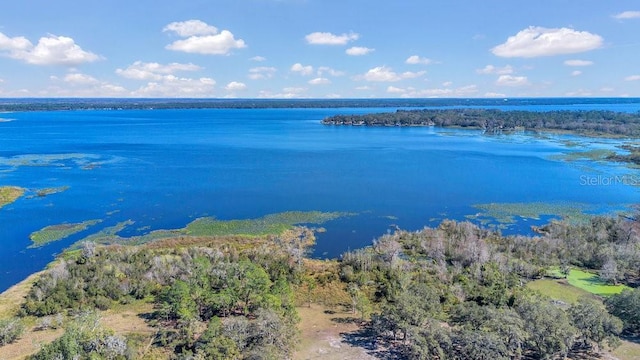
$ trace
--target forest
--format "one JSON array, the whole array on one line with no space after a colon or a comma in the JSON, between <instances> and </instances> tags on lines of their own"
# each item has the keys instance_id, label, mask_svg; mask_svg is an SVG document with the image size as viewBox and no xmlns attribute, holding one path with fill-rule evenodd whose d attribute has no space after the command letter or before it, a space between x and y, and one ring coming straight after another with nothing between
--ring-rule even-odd
<instances>
[{"instance_id":1,"label":"forest","mask_svg":"<svg viewBox=\"0 0 640 360\"><path fill-rule=\"evenodd\" d=\"M30 326L36 331L63 329L62 335L39 349L30 359L284 359L292 357L299 339L297 307L313 303L332 309L344 308L351 312L362 328L360 336L384 352L384 358L413 359L547 359L598 355L617 346L620 337L640 334L640 289L634 289L640 278L640 222L633 217L595 217L582 224L554 221L537 229L537 236L504 236L497 230L485 229L469 222L443 221L438 227L412 231L396 230L378 238L370 247L349 251L336 260L309 260L302 249L314 243L313 231L296 226L281 234L249 239L231 236L166 239L137 246L84 244L77 250L65 253L34 281L16 312L0 321L0 347L18 340ZM603 281L632 286L612 296L584 296L574 303L558 301L528 287L528 283L550 276L550 272L568 273L573 267L598 274ZM150 303L152 310L141 315L156 332L149 338L119 334L100 324L100 311Z\"/></svg>"},{"instance_id":2,"label":"forest","mask_svg":"<svg viewBox=\"0 0 640 360\"><path fill-rule=\"evenodd\" d=\"M494 109L484 109L463 108L459 109L437 109L399 110L395 112L379 113L359 115L336 115L323 119L322 124L327 125L369 126L424 126L453 127L482 130L486 134L494 134L509 133L521 131L534 131L541 132L545 131L566 132L589 136L635 137L640 136L640 113L628 113L600 110L593 110L567 111L561 110L540 112L534 111L505 111Z\"/></svg>"}]
</instances>

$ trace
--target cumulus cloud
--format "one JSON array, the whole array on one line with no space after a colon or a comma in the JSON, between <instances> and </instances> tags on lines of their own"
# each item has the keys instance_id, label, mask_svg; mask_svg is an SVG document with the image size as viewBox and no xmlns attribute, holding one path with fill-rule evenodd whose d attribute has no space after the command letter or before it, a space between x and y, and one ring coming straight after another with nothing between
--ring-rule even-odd
<instances>
[{"instance_id":1,"label":"cumulus cloud","mask_svg":"<svg viewBox=\"0 0 640 360\"><path fill-rule=\"evenodd\" d=\"M304 94L307 89L300 87L287 87L282 89L282 92L278 93L273 93L269 91L264 90L260 91L258 97L261 98L298 98L305 97Z\"/></svg>"},{"instance_id":2,"label":"cumulus cloud","mask_svg":"<svg viewBox=\"0 0 640 360\"><path fill-rule=\"evenodd\" d=\"M502 98L506 97L506 94L502 93L488 92L483 95L483 96L489 98Z\"/></svg>"},{"instance_id":3,"label":"cumulus cloud","mask_svg":"<svg viewBox=\"0 0 640 360\"><path fill-rule=\"evenodd\" d=\"M363 75L356 77L359 79L363 79L367 81L380 82L392 82L399 81L405 79L416 78L422 76L426 73L425 71L413 72L395 73L392 69L385 66L379 66L381 67L376 67L369 70Z\"/></svg>"},{"instance_id":4,"label":"cumulus cloud","mask_svg":"<svg viewBox=\"0 0 640 360\"><path fill-rule=\"evenodd\" d=\"M202 69L201 67L190 63L172 63L164 65L154 62L146 63L141 61L137 61L130 65L124 69L117 69L116 74L126 78L138 80L159 80L168 75L181 71L197 71Z\"/></svg>"},{"instance_id":5,"label":"cumulus cloud","mask_svg":"<svg viewBox=\"0 0 640 360\"><path fill-rule=\"evenodd\" d=\"M533 26L519 32L515 35L508 38L506 42L495 47L491 50L494 55L502 57L520 57L527 58L565 54L579 53L599 48L603 43L603 39L601 36L584 31L578 31L567 28L553 28L533 27Z\"/></svg>"},{"instance_id":6,"label":"cumulus cloud","mask_svg":"<svg viewBox=\"0 0 640 360\"><path fill-rule=\"evenodd\" d=\"M572 71L571 74L573 76L578 76L582 74L582 71L576 70L574 71Z\"/></svg>"},{"instance_id":7,"label":"cumulus cloud","mask_svg":"<svg viewBox=\"0 0 640 360\"><path fill-rule=\"evenodd\" d=\"M59 65L74 66L99 60L101 57L91 52L83 50L72 38L63 36L49 35L46 37L41 37L35 47L26 37L15 37L11 38L0 32L0 53L4 53L8 57L24 61L30 64L39 65Z\"/></svg>"},{"instance_id":8,"label":"cumulus cloud","mask_svg":"<svg viewBox=\"0 0 640 360\"><path fill-rule=\"evenodd\" d=\"M300 63L295 63L290 69L291 71L297 73L301 75L311 75L313 72L313 66L309 65L305 66Z\"/></svg>"},{"instance_id":9,"label":"cumulus cloud","mask_svg":"<svg viewBox=\"0 0 640 360\"><path fill-rule=\"evenodd\" d=\"M498 79L497 78L496 84L500 86L513 86L511 87L528 85L529 84L528 80L526 76L525 76L500 75Z\"/></svg>"},{"instance_id":10,"label":"cumulus cloud","mask_svg":"<svg viewBox=\"0 0 640 360\"><path fill-rule=\"evenodd\" d=\"M401 94L406 93L407 89L406 91L405 89L392 86L388 86L386 92L388 93L397 94Z\"/></svg>"},{"instance_id":11,"label":"cumulus cloud","mask_svg":"<svg viewBox=\"0 0 640 360\"><path fill-rule=\"evenodd\" d=\"M409 64L418 65L416 64L428 65L434 63L431 59L418 56L419 55L413 55L411 56L405 60L405 63Z\"/></svg>"},{"instance_id":12,"label":"cumulus cloud","mask_svg":"<svg viewBox=\"0 0 640 360\"><path fill-rule=\"evenodd\" d=\"M70 73L65 76L63 80L68 83L72 84L83 85L87 85L96 84L100 82L95 78L91 76L85 74L79 73Z\"/></svg>"},{"instance_id":13,"label":"cumulus cloud","mask_svg":"<svg viewBox=\"0 0 640 360\"><path fill-rule=\"evenodd\" d=\"M318 76L322 77L325 73L335 77L342 76L346 74L342 71L336 70L332 68L324 66L320 66L322 67L319 67L317 72Z\"/></svg>"},{"instance_id":14,"label":"cumulus cloud","mask_svg":"<svg viewBox=\"0 0 640 360\"><path fill-rule=\"evenodd\" d=\"M266 58L262 56L255 56L249 59L252 61L259 62L267 61L266 60Z\"/></svg>"},{"instance_id":15,"label":"cumulus cloud","mask_svg":"<svg viewBox=\"0 0 640 360\"><path fill-rule=\"evenodd\" d=\"M307 82L311 85L322 85L331 84L331 82L330 80L326 78L318 77L319 78L315 78Z\"/></svg>"},{"instance_id":16,"label":"cumulus cloud","mask_svg":"<svg viewBox=\"0 0 640 360\"><path fill-rule=\"evenodd\" d=\"M564 65L569 66L589 66L594 64L593 61L583 60L575 59L573 60L568 60L564 61Z\"/></svg>"},{"instance_id":17,"label":"cumulus cloud","mask_svg":"<svg viewBox=\"0 0 640 360\"><path fill-rule=\"evenodd\" d=\"M640 11L624 11L624 12L614 15L613 17L617 19L629 19L640 18Z\"/></svg>"},{"instance_id":18,"label":"cumulus cloud","mask_svg":"<svg viewBox=\"0 0 640 360\"><path fill-rule=\"evenodd\" d=\"M355 46L350 48L346 50L345 51L346 54L352 56L363 56L375 51L375 49L364 47L359 47Z\"/></svg>"},{"instance_id":19,"label":"cumulus cloud","mask_svg":"<svg viewBox=\"0 0 640 360\"><path fill-rule=\"evenodd\" d=\"M144 86L133 92L132 96L143 97L166 97L170 98L179 97L212 97L216 81L210 78L204 77L196 79L188 78L181 78L173 75L169 75L160 82L150 82Z\"/></svg>"},{"instance_id":20,"label":"cumulus cloud","mask_svg":"<svg viewBox=\"0 0 640 360\"><path fill-rule=\"evenodd\" d=\"M232 81L225 86L225 90L230 91L241 91L246 89L247 88L246 84L245 84L241 82Z\"/></svg>"},{"instance_id":21,"label":"cumulus cloud","mask_svg":"<svg viewBox=\"0 0 640 360\"><path fill-rule=\"evenodd\" d=\"M273 67L256 67L249 69L249 73L248 77L252 80L259 80L268 79L272 78L277 70Z\"/></svg>"},{"instance_id":22,"label":"cumulus cloud","mask_svg":"<svg viewBox=\"0 0 640 360\"><path fill-rule=\"evenodd\" d=\"M455 89L449 88L416 89L412 87L402 88L390 86L386 89L387 93L394 94L409 98L422 97L467 97L476 94L478 90L476 85L467 85Z\"/></svg>"},{"instance_id":23,"label":"cumulus cloud","mask_svg":"<svg viewBox=\"0 0 640 360\"><path fill-rule=\"evenodd\" d=\"M189 20L182 22L175 22L166 26L163 31L176 33L179 37L184 37L187 39L178 40L166 46L166 49L183 52L213 55L224 55L228 54L234 49L239 49L247 47L243 39L236 40L233 34L227 30L223 30L218 34L218 29L199 20Z\"/></svg>"},{"instance_id":24,"label":"cumulus cloud","mask_svg":"<svg viewBox=\"0 0 640 360\"><path fill-rule=\"evenodd\" d=\"M627 77L623 80L628 81L639 81L640 79L640 75L632 75Z\"/></svg>"},{"instance_id":25,"label":"cumulus cloud","mask_svg":"<svg viewBox=\"0 0 640 360\"><path fill-rule=\"evenodd\" d=\"M319 45L344 45L359 38L359 34L352 32L348 34L344 33L340 35L336 35L329 32L315 32L304 36L308 44Z\"/></svg>"},{"instance_id":26,"label":"cumulus cloud","mask_svg":"<svg viewBox=\"0 0 640 360\"><path fill-rule=\"evenodd\" d=\"M509 74L513 73L513 68L509 65L507 65L503 67L497 67L493 65L486 65L483 69L478 69L475 71L479 74L493 74L502 75Z\"/></svg>"},{"instance_id":27,"label":"cumulus cloud","mask_svg":"<svg viewBox=\"0 0 640 360\"><path fill-rule=\"evenodd\" d=\"M202 21L198 20L190 20L182 22L173 22L167 25L163 30L165 32L171 31L182 37L187 37L201 35L214 35L218 33L218 29L216 27L209 25Z\"/></svg>"}]
</instances>

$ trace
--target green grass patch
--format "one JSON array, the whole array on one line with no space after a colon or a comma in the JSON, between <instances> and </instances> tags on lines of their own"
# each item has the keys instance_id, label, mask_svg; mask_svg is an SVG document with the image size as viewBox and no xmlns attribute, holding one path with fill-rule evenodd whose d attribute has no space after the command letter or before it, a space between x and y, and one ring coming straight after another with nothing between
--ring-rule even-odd
<instances>
[{"instance_id":1,"label":"green grass patch","mask_svg":"<svg viewBox=\"0 0 640 360\"><path fill-rule=\"evenodd\" d=\"M2 186L0 189L0 208L7 205L12 203L25 194L25 189L19 187L9 186Z\"/></svg>"},{"instance_id":2,"label":"green grass patch","mask_svg":"<svg viewBox=\"0 0 640 360\"><path fill-rule=\"evenodd\" d=\"M103 220L89 220L79 223L63 224L51 225L30 234L30 238L32 242L31 248L35 248L40 247L49 243L61 240L79 232L83 231L94 225L99 223Z\"/></svg>"},{"instance_id":3,"label":"green grass patch","mask_svg":"<svg viewBox=\"0 0 640 360\"><path fill-rule=\"evenodd\" d=\"M591 293L569 284L566 280L550 279L540 279L527 283L527 287L532 290L536 291L552 299L562 301L568 304L575 304L580 298L587 297L594 297Z\"/></svg>"},{"instance_id":4,"label":"green grass patch","mask_svg":"<svg viewBox=\"0 0 640 360\"><path fill-rule=\"evenodd\" d=\"M607 296L621 293L624 289L631 289L625 285L612 285L601 279L597 274L577 269L571 269L569 275L565 278L569 284L575 287L596 295ZM564 276L557 268L550 271L551 276L558 278Z\"/></svg>"}]
</instances>

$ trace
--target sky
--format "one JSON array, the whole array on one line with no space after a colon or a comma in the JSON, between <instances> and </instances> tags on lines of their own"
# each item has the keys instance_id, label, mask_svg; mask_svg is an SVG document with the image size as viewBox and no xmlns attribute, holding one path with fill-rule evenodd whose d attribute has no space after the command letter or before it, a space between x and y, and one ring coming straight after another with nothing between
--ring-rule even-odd
<instances>
[{"instance_id":1,"label":"sky","mask_svg":"<svg viewBox=\"0 0 640 360\"><path fill-rule=\"evenodd\" d=\"M0 8L0 97L227 98L368 98L601 97L640 97L640 3L636 0L482 0L424 1L420 0L104 0L5 0Z\"/></svg>"}]
</instances>

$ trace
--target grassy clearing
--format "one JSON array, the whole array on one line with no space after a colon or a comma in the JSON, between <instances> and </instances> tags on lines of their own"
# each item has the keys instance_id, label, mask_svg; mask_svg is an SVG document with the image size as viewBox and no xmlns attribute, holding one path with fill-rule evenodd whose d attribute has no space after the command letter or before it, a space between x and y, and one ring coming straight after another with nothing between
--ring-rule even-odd
<instances>
[{"instance_id":1,"label":"grassy clearing","mask_svg":"<svg viewBox=\"0 0 640 360\"><path fill-rule=\"evenodd\" d=\"M640 359L640 339L621 339L622 341L620 346L610 353L614 356L620 360L635 360Z\"/></svg>"},{"instance_id":2,"label":"grassy clearing","mask_svg":"<svg viewBox=\"0 0 640 360\"><path fill-rule=\"evenodd\" d=\"M101 222L103 220L88 220L80 223L62 224L48 226L38 231L31 233L30 238L33 243L29 248L35 248L40 247L52 242L58 241L77 233L85 230L88 228Z\"/></svg>"},{"instance_id":3,"label":"grassy clearing","mask_svg":"<svg viewBox=\"0 0 640 360\"><path fill-rule=\"evenodd\" d=\"M9 186L2 186L0 189L0 208L7 205L12 203L25 194L25 189L19 187Z\"/></svg>"},{"instance_id":4,"label":"grassy clearing","mask_svg":"<svg viewBox=\"0 0 640 360\"><path fill-rule=\"evenodd\" d=\"M625 289L629 289L629 287L625 285L611 285L604 281L596 274L577 269L571 269L566 279L569 284L592 294L602 296L606 296L620 293ZM564 277L564 275L557 269L550 272L553 277Z\"/></svg>"},{"instance_id":5,"label":"grassy clearing","mask_svg":"<svg viewBox=\"0 0 640 360\"><path fill-rule=\"evenodd\" d=\"M575 304L580 298L587 297L593 298L592 294L586 291L571 285L567 283L567 281L563 279L540 279L527 283L527 287L540 293L552 299L562 301L568 304Z\"/></svg>"}]
</instances>

